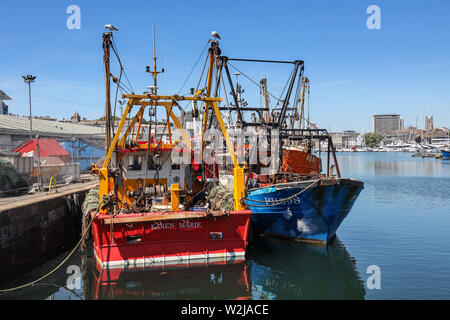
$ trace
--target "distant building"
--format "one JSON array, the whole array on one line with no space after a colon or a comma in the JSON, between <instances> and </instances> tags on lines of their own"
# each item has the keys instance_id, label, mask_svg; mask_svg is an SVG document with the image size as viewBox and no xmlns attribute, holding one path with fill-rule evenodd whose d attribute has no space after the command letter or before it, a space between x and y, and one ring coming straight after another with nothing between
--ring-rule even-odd
<instances>
[{"instance_id":1,"label":"distant building","mask_svg":"<svg viewBox=\"0 0 450 320\"><path fill-rule=\"evenodd\" d=\"M417 137L422 136L423 136L424 131L413 126L408 126L407 128L396 130L389 135L391 135L391 139L395 140L399 140L405 142L410 142L414 141Z\"/></svg>"},{"instance_id":2,"label":"distant building","mask_svg":"<svg viewBox=\"0 0 450 320\"><path fill-rule=\"evenodd\" d=\"M372 115L372 132L383 135L387 134L391 134L393 132L397 130L403 130L403 119L397 114L382 114L378 115Z\"/></svg>"},{"instance_id":3,"label":"distant building","mask_svg":"<svg viewBox=\"0 0 450 320\"><path fill-rule=\"evenodd\" d=\"M436 141L439 139L448 139L450 136L449 129L447 128L433 128L433 130L431 131L425 131L423 134L423 140L427 143L432 143L433 140Z\"/></svg>"},{"instance_id":4,"label":"distant building","mask_svg":"<svg viewBox=\"0 0 450 320\"><path fill-rule=\"evenodd\" d=\"M72 140L75 138L87 140L101 146L104 145L104 128L100 126L91 126L57 121L50 118L45 117L41 118L33 118L33 136L39 135L40 138L51 138ZM0 150L11 151L29 140L29 118L25 117L9 115L0 115Z\"/></svg>"},{"instance_id":5,"label":"distant building","mask_svg":"<svg viewBox=\"0 0 450 320\"><path fill-rule=\"evenodd\" d=\"M425 131L430 132L434 130L433 117L434 116L428 117L426 115L425 120Z\"/></svg>"},{"instance_id":6,"label":"distant building","mask_svg":"<svg viewBox=\"0 0 450 320\"><path fill-rule=\"evenodd\" d=\"M37 117L35 116L34 118L43 120L56 121L58 120L55 118L53 118L49 116L37 116Z\"/></svg>"},{"instance_id":7,"label":"distant building","mask_svg":"<svg viewBox=\"0 0 450 320\"><path fill-rule=\"evenodd\" d=\"M330 133L332 140L334 148L335 147L339 149L342 148L350 148L356 146L362 146L363 142L363 138L361 134L355 131L350 130L346 130L346 131L335 133Z\"/></svg>"},{"instance_id":8,"label":"distant building","mask_svg":"<svg viewBox=\"0 0 450 320\"><path fill-rule=\"evenodd\" d=\"M342 148L343 146L343 134L341 133L330 133L330 135L332 139L333 146L337 148Z\"/></svg>"},{"instance_id":9,"label":"distant building","mask_svg":"<svg viewBox=\"0 0 450 320\"><path fill-rule=\"evenodd\" d=\"M413 126L409 126L402 130L396 130L392 133L385 139L386 141L393 140L398 140L409 143L416 140L418 138L425 143L433 143L433 140L440 139L448 139L450 136L448 128L435 128L430 126L426 129L430 129L427 131Z\"/></svg>"},{"instance_id":10,"label":"distant building","mask_svg":"<svg viewBox=\"0 0 450 320\"><path fill-rule=\"evenodd\" d=\"M79 123L81 119L80 114L79 116L78 112L75 112L73 116L71 118L71 122L74 123Z\"/></svg>"},{"instance_id":11,"label":"distant building","mask_svg":"<svg viewBox=\"0 0 450 320\"><path fill-rule=\"evenodd\" d=\"M8 113L8 105L7 105L2 101L0 101L0 114L7 115Z\"/></svg>"},{"instance_id":12,"label":"distant building","mask_svg":"<svg viewBox=\"0 0 450 320\"><path fill-rule=\"evenodd\" d=\"M5 115L9 114L8 113L8 105L7 105L3 102L6 100L10 100L12 99L1 90L0 91L0 114Z\"/></svg>"},{"instance_id":13,"label":"distant building","mask_svg":"<svg viewBox=\"0 0 450 320\"><path fill-rule=\"evenodd\" d=\"M350 148L354 146L360 146L361 144L361 140L360 135L358 132L351 130L345 130L347 131L343 131L343 135L342 140L343 138L343 147L346 148Z\"/></svg>"}]
</instances>

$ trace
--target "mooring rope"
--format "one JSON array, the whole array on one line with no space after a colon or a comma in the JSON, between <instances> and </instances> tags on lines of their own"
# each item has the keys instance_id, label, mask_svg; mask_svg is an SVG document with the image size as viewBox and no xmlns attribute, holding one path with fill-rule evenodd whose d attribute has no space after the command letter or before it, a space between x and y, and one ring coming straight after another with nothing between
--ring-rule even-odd
<instances>
[{"instance_id":1,"label":"mooring rope","mask_svg":"<svg viewBox=\"0 0 450 320\"><path fill-rule=\"evenodd\" d=\"M80 245L88 232L93 221L99 212L100 207L101 203L95 212L95 213L86 229L82 235L81 238L77 244L73 249L61 263L59 264L52 270L43 276L31 282L16 287L5 289L0 289L0 293L5 293L13 291L24 288L30 286L32 286L38 282L46 278L52 274L56 271L73 255Z\"/></svg>"},{"instance_id":2,"label":"mooring rope","mask_svg":"<svg viewBox=\"0 0 450 320\"><path fill-rule=\"evenodd\" d=\"M320 181L322 179L317 179L307 187L299 192L289 197L284 199L274 200L254 200L246 198L242 199L245 200L247 205L249 206L258 207L266 207L275 206L282 203L290 200L298 196L313 187L316 183ZM264 203L271 203L273 204L260 205L248 204L247 201L257 202Z\"/></svg>"}]
</instances>

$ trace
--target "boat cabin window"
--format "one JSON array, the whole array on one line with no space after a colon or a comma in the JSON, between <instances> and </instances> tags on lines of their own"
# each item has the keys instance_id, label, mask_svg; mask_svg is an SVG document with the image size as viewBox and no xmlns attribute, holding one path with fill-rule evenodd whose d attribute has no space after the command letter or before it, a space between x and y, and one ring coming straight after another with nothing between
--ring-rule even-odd
<instances>
[{"instance_id":1,"label":"boat cabin window","mask_svg":"<svg viewBox=\"0 0 450 320\"><path fill-rule=\"evenodd\" d=\"M161 167L160 160L161 160L160 158L156 158L152 156L149 156L148 159L148 170L159 170Z\"/></svg>"},{"instance_id":2,"label":"boat cabin window","mask_svg":"<svg viewBox=\"0 0 450 320\"><path fill-rule=\"evenodd\" d=\"M129 156L128 159L128 170L141 170L142 164L142 157L140 156Z\"/></svg>"},{"instance_id":3,"label":"boat cabin window","mask_svg":"<svg viewBox=\"0 0 450 320\"><path fill-rule=\"evenodd\" d=\"M174 170L179 170L180 168L180 164L172 163L171 169Z\"/></svg>"}]
</instances>

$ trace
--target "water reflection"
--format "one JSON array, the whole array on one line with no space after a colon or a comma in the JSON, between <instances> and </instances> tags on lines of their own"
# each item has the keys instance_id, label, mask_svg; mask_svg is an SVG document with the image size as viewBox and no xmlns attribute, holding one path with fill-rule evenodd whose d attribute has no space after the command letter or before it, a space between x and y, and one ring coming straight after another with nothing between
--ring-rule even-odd
<instances>
[{"instance_id":1,"label":"water reflection","mask_svg":"<svg viewBox=\"0 0 450 320\"><path fill-rule=\"evenodd\" d=\"M8 294L0 294L0 299L217 299L364 299L371 298L400 299L449 298L450 260L449 206L450 182L450 161L414 158L410 154L394 153L349 153L338 155L341 172L345 177L355 177L365 182L365 188L352 211L338 231L338 235L344 240L348 249L338 240L326 247L318 247L274 239L261 239L251 244L245 262L238 265L212 266L180 270L139 270L135 273L125 273L114 276L99 275L92 252L75 255L59 270L37 285ZM351 254L356 254L359 267L377 264L382 268L382 290L365 290ZM41 266L26 276L8 284L1 284L2 289L34 280L49 272L64 259L67 253ZM82 266L82 288L67 290L67 268L70 264Z\"/></svg>"},{"instance_id":2,"label":"water reflection","mask_svg":"<svg viewBox=\"0 0 450 320\"><path fill-rule=\"evenodd\" d=\"M275 239L260 239L253 244L253 248L249 253L250 274L253 288L258 293L270 299L364 299L365 293L364 284L356 268L356 262L337 237L328 247L321 247Z\"/></svg>"},{"instance_id":3,"label":"water reflection","mask_svg":"<svg viewBox=\"0 0 450 320\"><path fill-rule=\"evenodd\" d=\"M380 176L384 175L391 176L425 176L429 177L433 176L446 177L450 176L449 170L450 168L450 161L437 160L433 158L413 158L411 153L350 153L348 154L338 154L338 161L341 171L346 176L360 175L369 176Z\"/></svg>"},{"instance_id":4,"label":"water reflection","mask_svg":"<svg viewBox=\"0 0 450 320\"><path fill-rule=\"evenodd\" d=\"M249 284L247 276L247 266L244 262L233 264L201 265L182 269L178 268L158 269L134 269L126 270L114 269L110 270L100 269L97 264L93 271L93 278L88 280L91 285L86 295L86 299L202 299L234 299L249 298Z\"/></svg>"},{"instance_id":5,"label":"water reflection","mask_svg":"<svg viewBox=\"0 0 450 320\"><path fill-rule=\"evenodd\" d=\"M246 262L237 264L200 266L183 269L178 268L147 270L142 269L122 270L102 270L97 266L91 269L92 279L85 279L90 285L89 292L85 292L86 299L364 299L365 292L363 283L356 268L355 262L338 238L329 247L320 247L274 239L259 239L254 241L249 249Z\"/></svg>"},{"instance_id":6,"label":"water reflection","mask_svg":"<svg viewBox=\"0 0 450 320\"><path fill-rule=\"evenodd\" d=\"M44 280L22 289L6 293L0 294L0 300L85 300L83 288L70 288L70 276L76 274L67 271L69 266L79 266L78 277L73 277L73 279L77 278L78 284L83 285L82 276L88 272L86 261L90 260L89 256L81 252L77 252L60 268L51 274ZM40 266L27 274L9 283L3 284L1 288L9 288L19 286L35 280L41 277L61 263L68 253L66 252Z\"/></svg>"},{"instance_id":7,"label":"water reflection","mask_svg":"<svg viewBox=\"0 0 450 320\"><path fill-rule=\"evenodd\" d=\"M69 262L42 283L0 297L0 299L63 299L67 300L130 299L235 299L243 300L250 299L364 299L365 293L363 284L355 265L355 259L351 257L337 237L328 247L321 247L275 239L257 239L249 246L246 261L232 264L214 264L185 267L149 269L101 269L90 253L79 253L72 257ZM81 288L67 289L69 275L66 268L70 265L80 266L81 273L80 280ZM17 283L21 284L41 276L63 259L59 258L33 271Z\"/></svg>"}]
</instances>

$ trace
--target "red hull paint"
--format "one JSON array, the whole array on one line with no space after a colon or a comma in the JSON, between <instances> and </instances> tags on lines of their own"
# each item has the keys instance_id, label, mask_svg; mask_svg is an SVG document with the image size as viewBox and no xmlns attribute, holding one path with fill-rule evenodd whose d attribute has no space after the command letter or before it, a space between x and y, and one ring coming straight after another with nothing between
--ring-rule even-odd
<instances>
[{"instance_id":1,"label":"red hull paint","mask_svg":"<svg viewBox=\"0 0 450 320\"><path fill-rule=\"evenodd\" d=\"M112 217L108 215L100 215L95 218L92 227L95 255L100 266L104 268L122 268L153 267L173 265L190 265L198 263L207 263L213 260L231 261L244 259L251 214L251 210L242 210L219 216L183 219L165 220L171 213L148 213L115 215L113 224L104 223ZM121 219L128 219L136 217L143 218L156 218L160 216L162 220L130 223L121 223ZM195 212L182 212L188 214L195 214Z\"/></svg>"},{"instance_id":2,"label":"red hull paint","mask_svg":"<svg viewBox=\"0 0 450 320\"><path fill-rule=\"evenodd\" d=\"M235 261L230 263L222 262L209 263L198 266L183 266L172 268L140 268L128 270L120 269L104 270L98 264L93 272L94 280L91 293L94 300L105 299L128 299L132 298L143 299L201 299L213 297L217 299L232 299L238 296L237 300L244 299L251 299L251 289L249 284L247 264Z\"/></svg>"}]
</instances>

